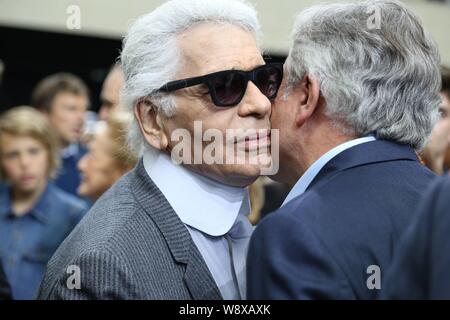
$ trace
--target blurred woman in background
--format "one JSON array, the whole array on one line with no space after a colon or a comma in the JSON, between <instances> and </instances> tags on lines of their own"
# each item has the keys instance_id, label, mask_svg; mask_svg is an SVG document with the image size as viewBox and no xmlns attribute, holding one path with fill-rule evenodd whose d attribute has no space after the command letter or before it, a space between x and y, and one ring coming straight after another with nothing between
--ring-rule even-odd
<instances>
[{"instance_id":1,"label":"blurred woman in background","mask_svg":"<svg viewBox=\"0 0 450 320\"><path fill-rule=\"evenodd\" d=\"M30 107L15 107L0 117L0 177L2 184L0 188L0 256L6 276L10 284L14 299L34 299L47 263L60 244L84 215L87 209L82 201L58 188L48 180L55 176L60 163L57 138L45 116L38 111Z\"/></svg>"},{"instance_id":2,"label":"blurred woman in background","mask_svg":"<svg viewBox=\"0 0 450 320\"><path fill-rule=\"evenodd\" d=\"M88 144L88 153L82 157L78 163L78 167L82 175L82 180L78 190L79 195L95 201L119 179L123 175L134 167L137 162L138 157L127 149L127 129L132 120L132 115L125 112L116 112L111 114L106 122L99 122L99 126L95 135Z\"/></svg>"}]
</instances>

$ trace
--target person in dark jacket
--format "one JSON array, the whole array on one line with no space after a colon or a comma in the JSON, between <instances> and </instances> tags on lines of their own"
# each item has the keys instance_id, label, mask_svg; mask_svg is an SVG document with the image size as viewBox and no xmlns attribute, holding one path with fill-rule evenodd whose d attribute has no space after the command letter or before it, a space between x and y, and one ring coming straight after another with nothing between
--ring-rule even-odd
<instances>
[{"instance_id":1,"label":"person in dark jacket","mask_svg":"<svg viewBox=\"0 0 450 320\"><path fill-rule=\"evenodd\" d=\"M375 299L381 294L381 273L390 266L398 241L409 224L423 191L436 176L418 161L416 150L422 149L438 115L440 82L438 49L424 31L419 19L412 11L398 1L378 0L313 6L300 14L294 27L292 48L285 64L284 80L274 104L271 119L273 129L279 129L280 145L280 170L273 178L293 186L281 208L261 221L253 233L248 254L248 299ZM370 8L378 9L383 19L378 28L377 21L368 20Z\"/></svg>"},{"instance_id":2,"label":"person in dark jacket","mask_svg":"<svg viewBox=\"0 0 450 320\"><path fill-rule=\"evenodd\" d=\"M400 244L395 252L395 257L391 267L386 273L383 283L385 293L382 298L389 299L450 299L450 278L448 274L450 267L450 189L450 177L447 176L439 179L432 185L420 204L414 221L405 233Z\"/></svg>"},{"instance_id":3,"label":"person in dark jacket","mask_svg":"<svg viewBox=\"0 0 450 320\"><path fill-rule=\"evenodd\" d=\"M86 217L62 244L50 261L40 288L39 299L245 299L245 265L248 242L253 229L247 218L249 211L247 187L257 179L270 161L270 154L266 147L255 153L259 144L268 146L271 106L282 80L282 65L273 63L266 65L257 42L259 31L256 10L244 0L173 0L166 2L134 23L125 39L121 59L125 77L124 96L125 106L134 111L134 121L128 133L136 150L143 151L143 156L135 168L120 179L98 199ZM216 133L215 159L203 158L208 151L191 158L191 137L196 137L195 147L210 146L206 141L197 144L201 132ZM231 150L240 150L226 161L221 157ZM179 147L186 146L181 160ZM258 130L257 136L246 133Z\"/></svg>"}]
</instances>

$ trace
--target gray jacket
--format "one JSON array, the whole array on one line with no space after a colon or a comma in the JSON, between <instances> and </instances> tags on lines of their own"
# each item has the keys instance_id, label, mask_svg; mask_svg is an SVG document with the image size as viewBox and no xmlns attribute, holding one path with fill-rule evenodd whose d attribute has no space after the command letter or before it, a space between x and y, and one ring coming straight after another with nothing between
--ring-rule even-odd
<instances>
[{"instance_id":1,"label":"gray jacket","mask_svg":"<svg viewBox=\"0 0 450 320\"><path fill-rule=\"evenodd\" d=\"M148 176L141 160L134 170L123 177L98 200L86 216L60 246L48 264L46 272L40 288L38 299L222 299L221 295L201 255L190 236L189 232L160 191Z\"/></svg>"}]
</instances>

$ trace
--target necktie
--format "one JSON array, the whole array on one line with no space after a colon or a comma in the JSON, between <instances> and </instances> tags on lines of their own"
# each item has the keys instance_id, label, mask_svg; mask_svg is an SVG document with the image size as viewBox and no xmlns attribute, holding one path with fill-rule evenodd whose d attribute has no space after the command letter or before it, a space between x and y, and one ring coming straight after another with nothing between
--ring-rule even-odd
<instances>
[{"instance_id":1,"label":"necktie","mask_svg":"<svg viewBox=\"0 0 450 320\"><path fill-rule=\"evenodd\" d=\"M228 245L231 271L233 280L237 293L238 299L246 298L245 297L246 277L245 266L247 250L250 237L253 230L253 227L248 220L246 216L239 214L234 225L225 236Z\"/></svg>"}]
</instances>

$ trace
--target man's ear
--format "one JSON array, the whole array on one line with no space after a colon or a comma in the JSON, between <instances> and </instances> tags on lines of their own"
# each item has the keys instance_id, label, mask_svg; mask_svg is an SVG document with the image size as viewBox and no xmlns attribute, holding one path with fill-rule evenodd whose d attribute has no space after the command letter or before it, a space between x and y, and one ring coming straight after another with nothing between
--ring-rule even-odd
<instances>
[{"instance_id":1,"label":"man's ear","mask_svg":"<svg viewBox=\"0 0 450 320\"><path fill-rule=\"evenodd\" d=\"M140 129L146 141L152 146L157 149L161 150L165 150L168 145L168 139L163 129L162 121L158 112L156 108L149 100L143 100L135 105L134 110L135 117L139 123Z\"/></svg>"},{"instance_id":2,"label":"man's ear","mask_svg":"<svg viewBox=\"0 0 450 320\"><path fill-rule=\"evenodd\" d=\"M296 118L295 118L297 126L302 126L314 113L317 110L320 99L320 89L319 82L315 79L311 77L307 74L305 74L300 83L292 89L294 95L296 95L297 99Z\"/></svg>"}]
</instances>

